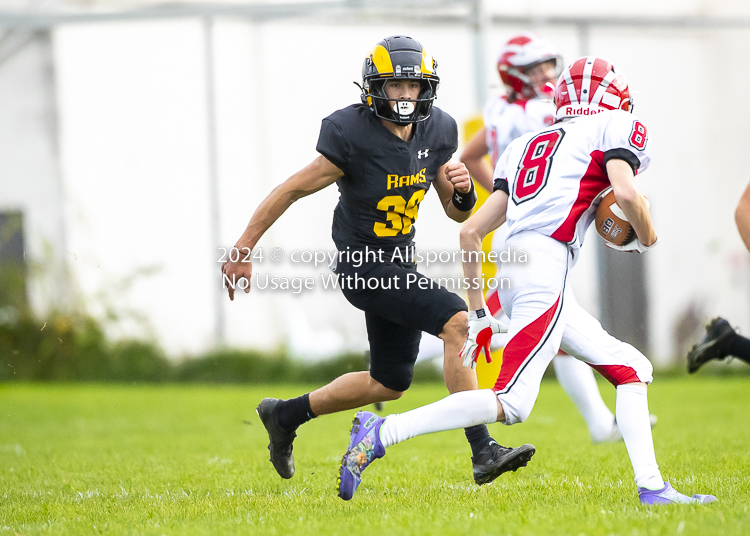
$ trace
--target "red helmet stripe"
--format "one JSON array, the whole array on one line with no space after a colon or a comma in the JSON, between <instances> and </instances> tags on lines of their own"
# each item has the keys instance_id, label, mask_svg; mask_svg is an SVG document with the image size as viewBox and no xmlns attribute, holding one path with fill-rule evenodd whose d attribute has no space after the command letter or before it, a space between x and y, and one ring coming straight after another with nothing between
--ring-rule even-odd
<instances>
[{"instance_id":1,"label":"red helmet stripe","mask_svg":"<svg viewBox=\"0 0 750 536\"><path fill-rule=\"evenodd\" d=\"M556 116L557 120L569 117L597 114L601 111L621 109L628 111L630 107L629 89L623 76L607 60L591 56L578 59L566 68L560 76L555 92Z\"/></svg>"},{"instance_id":2,"label":"red helmet stripe","mask_svg":"<svg viewBox=\"0 0 750 536\"><path fill-rule=\"evenodd\" d=\"M581 104L585 105L589 104L592 91L592 73L596 61L596 57L587 57L584 64L580 89L581 94L579 98Z\"/></svg>"},{"instance_id":3,"label":"red helmet stripe","mask_svg":"<svg viewBox=\"0 0 750 536\"><path fill-rule=\"evenodd\" d=\"M616 76L614 72L610 70L603 79L600 83L590 103L598 105L601 104L604 94L614 78Z\"/></svg>"},{"instance_id":4,"label":"red helmet stripe","mask_svg":"<svg viewBox=\"0 0 750 536\"><path fill-rule=\"evenodd\" d=\"M572 65L570 69L570 75L571 81L569 86L570 90L570 97L572 105L580 104L581 90L582 79L586 61L587 58L581 58Z\"/></svg>"},{"instance_id":5,"label":"red helmet stripe","mask_svg":"<svg viewBox=\"0 0 750 536\"><path fill-rule=\"evenodd\" d=\"M521 34L510 39L506 44L507 45L524 45L532 41L531 37L527 35Z\"/></svg>"}]
</instances>

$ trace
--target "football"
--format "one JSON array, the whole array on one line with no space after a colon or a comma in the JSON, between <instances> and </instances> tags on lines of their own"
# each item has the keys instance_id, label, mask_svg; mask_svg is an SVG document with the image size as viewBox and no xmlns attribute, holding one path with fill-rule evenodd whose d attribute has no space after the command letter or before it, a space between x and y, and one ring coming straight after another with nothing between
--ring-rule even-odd
<instances>
[{"instance_id":1,"label":"football","mask_svg":"<svg viewBox=\"0 0 750 536\"><path fill-rule=\"evenodd\" d=\"M626 245L636 238L635 231L625 215L617 203L613 190L610 190L603 198L597 209L595 223L597 231L604 240L612 244L619 246Z\"/></svg>"}]
</instances>

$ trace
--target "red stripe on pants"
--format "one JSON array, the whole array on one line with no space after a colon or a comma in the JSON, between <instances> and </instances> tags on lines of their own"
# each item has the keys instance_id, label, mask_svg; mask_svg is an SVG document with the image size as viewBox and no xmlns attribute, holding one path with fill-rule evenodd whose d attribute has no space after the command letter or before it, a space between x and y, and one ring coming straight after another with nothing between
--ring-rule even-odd
<instances>
[{"instance_id":1,"label":"red stripe on pants","mask_svg":"<svg viewBox=\"0 0 750 536\"><path fill-rule=\"evenodd\" d=\"M503 360L500 372L493 391L502 391L515 375L519 368L527 359L546 334L548 329L554 318L560 302L560 296L546 312L526 326L509 341L503 352Z\"/></svg>"},{"instance_id":2,"label":"red stripe on pants","mask_svg":"<svg viewBox=\"0 0 750 536\"><path fill-rule=\"evenodd\" d=\"M596 365L590 364L590 366L596 370L616 387L619 385L628 383L641 382L633 368L621 365Z\"/></svg>"}]
</instances>

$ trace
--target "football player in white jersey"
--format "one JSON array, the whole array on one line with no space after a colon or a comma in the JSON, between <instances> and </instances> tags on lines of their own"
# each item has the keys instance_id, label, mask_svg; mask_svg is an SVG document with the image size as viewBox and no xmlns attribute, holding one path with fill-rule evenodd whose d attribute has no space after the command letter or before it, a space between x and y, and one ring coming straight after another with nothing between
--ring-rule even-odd
<instances>
[{"instance_id":1,"label":"football player in white jersey","mask_svg":"<svg viewBox=\"0 0 750 536\"><path fill-rule=\"evenodd\" d=\"M461 231L461 247L468 252L480 252L482 238L508 220L508 244L526 252L528 262L502 263L499 274L513 283L500 291L500 302L510 318L502 368L493 389L456 393L433 404L381 419L368 411L356 414L349 445L341 463L340 476L360 482L362 471L374 460L384 456L387 447L418 435L496 421L509 425L526 421L534 405L544 371L561 347L574 355L581 355L617 388L616 416L633 468L641 504L704 503L716 501L714 495L683 495L664 482L656 461L649 421L647 386L652 380L652 365L637 349L610 336L593 317L568 298L569 273L578 258L586 230L593 219L603 192L611 186L619 205L636 231L637 240L615 249L645 253L657 242L645 199L635 184L635 175L649 167L650 145L646 126L630 112L633 104L624 78L607 60L584 56L562 72L555 91L556 124L513 140L499 160L494 172L495 190L485 204L465 223ZM481 288L469 290L469 335L462 351L465 366L470 366L481 349L488 353L491 336L500 331L500 325L488 312ZM526 465L536 450L531 444L508 452L506 464L516 468ZM466 278L482 277L479 254L468 255L464 267Z\"/></svg>"},{"instance_id":2,"label":"football player in white jersey","mask_svg":"<svg viewBox=\"0 0 750 536\"><path fill-rule=\"evenodd\" d=\"M552 125L555 119L555 106L552 101L555 82L562 68L562 60L554 46L548 41L532 33L523 33L513 37L502 47L497 66L499 75L506 89L507 94L489 99L483 113L484 128L475 135L462 153L461 158L473 178L489 192L493 190L492 171L500 156L512 141L522 135ZM553 361L556 377L585 420L592 442L597 443L621 441L622 437L614 416L602 399L592 369L583 362L561 352ZM488 291L486 300L490 313L503 323L507 318L502 311L496 289ZM493 250L499 252L504 251L508 225L503 225L493 235ZM503 347L507 341L507 336L499 335L493 340L492 347ZM493 168L488 165L485 157L489 153ZM652 424L656 422L656 416L650 416Z\"/></svg>"}]
</instances>

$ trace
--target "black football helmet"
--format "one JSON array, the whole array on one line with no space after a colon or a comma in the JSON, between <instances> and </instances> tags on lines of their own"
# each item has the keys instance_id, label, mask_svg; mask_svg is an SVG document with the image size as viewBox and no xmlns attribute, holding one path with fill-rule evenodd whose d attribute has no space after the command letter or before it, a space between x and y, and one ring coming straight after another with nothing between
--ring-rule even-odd
<instances>
[{"instance_id":1,"label":"black football helmet","mask_svg":"<svg viewBox=\"0 0 750 536\"><path fill-rule=\"evenodd\" d=\"M361 99L377 117L393 122L399 125L405 125L426 120L430 115L439 84L439 78L436 73L437 63L418 41L406 36L391 36L379 41L364 60L362 74ZM418 79L422 87L417 100L401 100L393 106L389 105L384 89L385 82L392 79Z\"/></svg>"}]
</instances>

